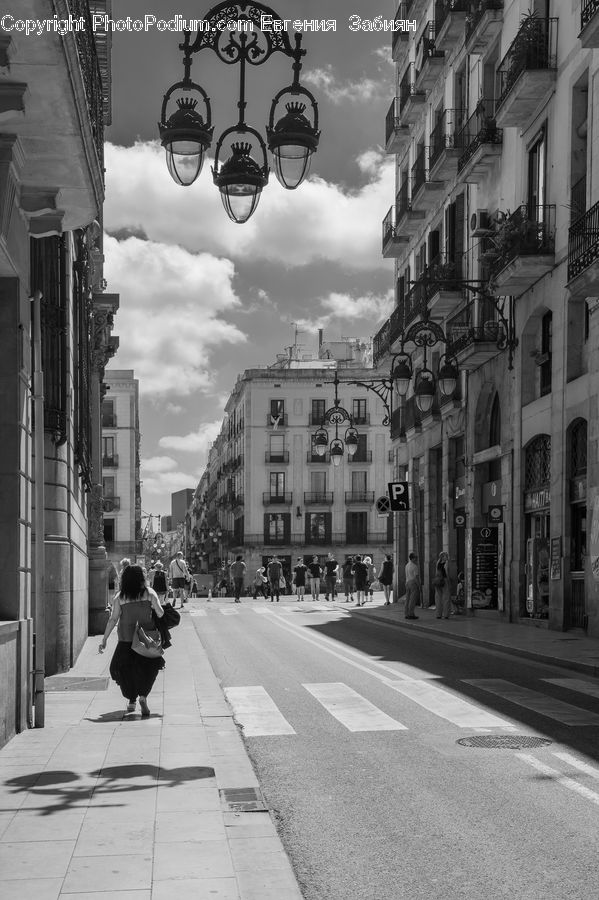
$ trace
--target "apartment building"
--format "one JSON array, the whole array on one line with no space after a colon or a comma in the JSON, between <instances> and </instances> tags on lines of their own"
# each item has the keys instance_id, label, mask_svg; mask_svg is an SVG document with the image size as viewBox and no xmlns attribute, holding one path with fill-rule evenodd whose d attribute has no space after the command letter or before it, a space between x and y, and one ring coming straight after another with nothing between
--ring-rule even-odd
<instances>
[{"instance_id":1,"label":"apartment building","mask_svg":"<svg viewBox=\"0 0 599 900\"><path fill-rule=\"evenodd\" d=\"M190 512L192 559L197 559L200 571L215 572L238 552L242 553L250 571L265 563L276 552L288 574L297 555L324 557L331 549L339 560L357 553L369 553L378 564L393 545L393 518L377 516L375 499L386 494L393 470L388 427L382 425L385 410L379 398L357 382L373 378L369 345L356 341L321 343L318 358L283 354L274 365L249 369L239 376L227 403L222 428L209 453L208 464L198 486ZM327 410L334 405L334 373L339 377L338 402L351 416L358 433L358 447L352 456L346 449L334 465L328 450L321 457L315 449L314 436ZM327 426L330 439L335 438L335 426ZM350 422L338 429L341 440Z\"/></svg>"},{"instance_id":2,"label":"apartment building","mask_svg":"<svg viewBox=\"0 0 599 900\"><path fill-rule=\"evenodd\" d=\"M396 196L383 224L382 255L395 259L396 307L374 339L374 365L385 371L404 349L416 374L426 364L430 396L423 404L413 377L404 396L395 395L391 438L412 493L412 511L403 517L398 546L416 545L425 564L425 592L432 594L431 581L438 552L448 550L455 573L465 571L469 606L497 619L599 632L598 581L599 492L597 403L599 318L597 308L597 160L599 99L594 89L599 60L599 3L595 0L413 0L401 4L396 17L417 20L417 32L393 34L392 52L396 67L395 95L386 119L386 150L396 158ZM405 344L409 328L419 323L437 325L432 345ZM439 359L457 367L457 389L448 396L440 389ZM408 381L395 381L402 393Z\"/></svg>"},{"instance_id":3,"label":"apartment building","mask_svg":"<svg viewBox=\"0 0 599 900\"><path fill-rule=\"evenodd\" d=\"M106 393L102 402L102 473L104 542L112 567L123 557L135 558L142 553L141 515L139 401L139 383L132 370L108 369L105 375Z\"/></svg>"}]
</instances>

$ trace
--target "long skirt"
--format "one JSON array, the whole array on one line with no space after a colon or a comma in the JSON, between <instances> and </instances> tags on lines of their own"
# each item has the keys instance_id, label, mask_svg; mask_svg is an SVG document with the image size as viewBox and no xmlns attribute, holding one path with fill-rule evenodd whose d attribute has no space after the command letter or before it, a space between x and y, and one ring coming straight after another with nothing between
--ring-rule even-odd
<instances>
[{"instance_id":1,"label":"long skirt","mask_svg":"<svg viewBox=\"0 0 599 900\"><path fill-rule=\"evenodd\" d=\"M136 700L138 696L148 696L151 691L159 671L165 666L164 658L147 658L133 651L131 642L119 641L112 657L109 669L111 677L120 687L123 697L131 701Z\"/></svg>"}]
</instances>

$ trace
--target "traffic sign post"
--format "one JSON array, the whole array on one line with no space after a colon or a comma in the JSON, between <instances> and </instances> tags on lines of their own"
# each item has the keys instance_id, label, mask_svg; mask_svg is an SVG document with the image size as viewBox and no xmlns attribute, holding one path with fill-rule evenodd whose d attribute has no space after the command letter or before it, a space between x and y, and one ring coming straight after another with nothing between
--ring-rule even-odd
<instances>
[{"instance_id":1,"label":"traffic sign post","mask_svg":"<svg viewBox=\"0 0 599 900\"><path fill-rule=\"evenodd\" d=\"M381 517L388 516L391 511L391 503L389 497L383 495L377 499L375 504L378 516Z\"/></svg>"},{"instance_id":2,"label":"traffic sign post","mask_svg":"<svg viewBox=\"0 0 599 900\"><path fill-rule=\"evenodd\" d=\"M408 482L390 482L388 486L391 510L396 511L408 511L410 508L408 488Z\"/></svg>"}]
</instances>

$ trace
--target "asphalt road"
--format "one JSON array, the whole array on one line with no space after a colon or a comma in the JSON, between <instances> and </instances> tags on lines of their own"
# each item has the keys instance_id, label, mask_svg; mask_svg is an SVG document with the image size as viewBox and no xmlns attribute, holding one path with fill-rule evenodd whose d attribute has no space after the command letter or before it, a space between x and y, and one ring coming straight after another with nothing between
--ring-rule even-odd
<instances>
[{"instance_id":1,"label":"asphalt road","mask_svg":"<svg viewBox=\"0 0 599 900\"><path fill-rule=\"evenodd\" d=\"M599 895L597 849L599 818L599 685L571 672L370 621L352 607L285 598L279 606L261 601L191 601L190 614L231 704L268 804L274 814L306 900L374 900L484 898L516 898L520 900L589 900ZM547 745L512 749L464 746L456 741L510 735L545 738Z\"/></svg>"}]
</instances>

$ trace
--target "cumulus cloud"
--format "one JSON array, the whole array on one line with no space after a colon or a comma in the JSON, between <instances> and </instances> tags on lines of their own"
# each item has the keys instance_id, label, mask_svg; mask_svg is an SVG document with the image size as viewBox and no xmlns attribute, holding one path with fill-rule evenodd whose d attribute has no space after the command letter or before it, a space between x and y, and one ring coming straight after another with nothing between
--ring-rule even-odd
<instances>
[{"instance_id":1,"label":"cumulus cloud","mask_svg":"<svg viewBox=\"0 0 599 900\"><path fill-rule=\"evenodd\" d=\"M241 304L232 287L234 267L231 261L206 254L193 254L184 248L132 237L121 242L107 235L104 242L105 264L104 271L112 290L121 294L115 332L120 336L120 348L112 367L133 367L146 397L185 396L197 391L208 391L215 381L210 366L210 356L221 346L238 344L246 340L245 334L221 317L221 313L236 309Z\"/></svg>"},{"instance_id":2,"label":"cumulus cloud","mask_svg":"<svg viewBox=\"0 0 599 900\"><path fill-rule=\"evenodd\" d=\"M175 459L169 456L156 456L146 459L142 459L140 463L140 472L144 499L144 503L148 505L147 495L162 497L182 489L189 488L195 489L199 481L200 474L196 471L188 472L182 471Z\"/></svg>"},{"instance_id":3,"label":"cumulus cloud","mask_svg":"<svg viewBox=\"0 0 599 900\"><path fill-rule=\"evenodd\" d=\"M254 216L241 227L231 222L224 212L219 194L205 170L194 185L186 189L176 185L168 174L164 160L164 152L157 142L138 142L133 147L106 146L107 183L109 187L104 212L105 227L109 233L142 233L155 243L177 245L193 254L202 251L232 259L264 260L287 266L304 266L323 259L354 269L367 270L381 266L380 225L394 191L394 161L381 155L369 158L369 182L357 190L351 191L313 175L297 191L285 191L272 176Z\"/></svg>"},{"instance_id":4,"label":"cumulus cloud","mask_svg":"<svg viewBox=\"0 0 599 900\"><path fill-rule=\"evenodd\" d=\"M394 301L394 293L392 289L382 295L376 295L369 293L356 297L346 293L332 292L319 300L324 313L315 318L298 320L297 324L301 329L315 334L319 329L327 327L338 320L355 322L362 334L367 335L376 330L376 324L388 316L392 309Z\"/></svg>"},{"instance_id":5,"label":"cumulus cloud","mask_svg":"<svg viewBox=\"0 0 599 900\"><path fill-rule=\"evenodd\" d=\"M380 95L382 90L388 86L383 82L366 77L354 82L343 79L338 79L333 70L332 66L329 64L323 68L313 69L305 73L303 80L313 86L335 104L350 101L362 103Z\"/></svg>"},{"instance_id":6,"label":"cumulus cloud","mask_svg":"<svg viewBox=\"0 0 599 900\"><path fill-rule=\"evenodd\" d=\"M189 433L185 435L168 435L161 437L158 443L160 447L181 452L192 453L200 455L205 459L210 445L216 438L220 430L221 424L221 420L201 424L197 431Z\"/></svg>"}]
</instances>

